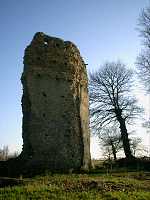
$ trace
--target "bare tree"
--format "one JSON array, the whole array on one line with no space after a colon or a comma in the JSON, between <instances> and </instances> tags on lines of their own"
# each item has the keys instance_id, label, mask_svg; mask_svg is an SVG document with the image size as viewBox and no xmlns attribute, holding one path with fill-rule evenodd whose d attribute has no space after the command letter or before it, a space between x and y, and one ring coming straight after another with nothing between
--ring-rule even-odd
<instances>
[{"instance_id":1,"label":"bare tree","mask_svg":"<svg viewBox=\"0 0 150 200\"><path fill-rule=\"evenodd\" d=\"M132 137L134 138L130 138L130 144L133 155L135 156L136 152L144 150L142 149L141 149L140 145L142 141L141 138L137 137Z\"/></svg>"},{"instance_id":2,"label":"bare tree","mask_svg":"<svg viewBox=\"0 0 150 200\"><path fill-rule=\"evenodd\" d=\"M147 132L150 133L150 120L145 120L145 121L142 125L145 129L146 127Z\"/></svg>"},{"instance_id":3,"label":"bare tree","mask_svg":"<svg viewBox=\"0 0 150 200\"><path fill-rule=\"evenodd\" d=\"M137 64L139 72L138 71L139 76L144 84L149 94L150 90L150 7L149 7L145 9L144 9L141 14L139 20L139 30L141 34L139 35L143 38L143 42L144 48L141 53L138 57L137 60Z\"/></svg>"},{"instance_id":4,"label":"bare tree","mask_svg":"<svg viewBox=\"0 0 150 200\"><path fill-rule=\"evenodd\" d=\"M6 145L5 144L1 150L0 148L0 161L5 161L11 158L16 158L19 154L20 153L16 151L12 153L10 152L8 146Z\"/></svg>"},{"instance_id":5,"label":"bare tree","mask_svg":"<svg viewBox=\"0 0 150 200\"><path fill-rule=\"evenodd\" d=\"M147 93L150 94L150 4L149 7L144 9L143 10L139 18L139 26L140 36L142 37L143 41L143 47L144 47L137 59L138 73L139 76L141 80L145 86ZM143 125L147 130L148 133L150 129L150 117L148 120L147 119Z\"/></svg>"},{"instance_id":6,"label":"bare tree","mask_svg":"<svg viewBox=\"0 0 150 200\"><path fill-rule=\"evenodd\" d=\"M114 160L118 159L117 158L117 153L122 147L121 136L119 130L116 126L110 126L109 128L105 128L102 130L102 134L99 135L100 143L104 148L105 155L107 153L109 153L109 157L111 155L113 155Z\"/></svg>"},{"instance_id":7,"label":"bare tree","mask_svg":"<svg viewBox=\"0 0 150 200\"><path fill-rule=\"evenodd\" d=\"M103 148L103 155L106 159L107 160L111 160L112 158L112 150L110 146L107 146Z\"/></svg>"},{"instance_id":8,"label":"bare tree","mask_svg":"<svg viewBox=\"0 0 150 200\"><path fill-rule=\"evenodd\" d=\"M1 148L0 151L0 160L7 160L8 159L9 151L8 146L3 146L2 150Z\"/></svg>"},{"instance_id":9,"label":"bare tree","mask_svg":"<svg viewBox=\"0 0 150 200\"><path fill-rule=\"evenodd\" d=\"M108 62L101 67L97 72L90 73L89 89L90 99L91 127L95 133L99 134L102 127L106 126L112 122L118 122L120 126L121 138L125 155L128 158L133 158L132 154L129 141L128 134L126 126L126 122L128 122L136 116L139 112L139 108L136 104L136 99L132 96L130 91L132 82L132 71L126 68L125 65L119 62L114 64L114 62L110 63Z\"/></svg>"}]
</instances>

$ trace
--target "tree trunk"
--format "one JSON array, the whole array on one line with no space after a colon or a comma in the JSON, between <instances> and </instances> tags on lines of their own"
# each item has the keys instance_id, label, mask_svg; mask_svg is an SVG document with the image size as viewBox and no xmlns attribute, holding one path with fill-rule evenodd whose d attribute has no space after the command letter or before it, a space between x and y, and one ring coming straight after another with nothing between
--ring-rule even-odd
<instances>
[{"instance_id":1,"label":"tree trunk","mask_svg":"<svg viewBox=\"0 0 150 200\"><path fill-rule=\"evenodd\" d=\"M118 113L117 111L117 118L120 125L121 137L123 143L123 147L126 158L133 158L132 152L131 152L129 140L128 135L127 128L126 130L125 118L124 120L121 114L121 110L120 109Z\"/></svg>"},{"instance_id":2,"label":"tree trunk","mask_svg":"<svg viewBox=\"0 0 150 200\"><path fill-rule=\"evenodd\" d=\"M114 159L115 161L117 159L116 154L116 149L112 141L111 145L112 147L112 151Z\"/></svg>"},{"instance_id":3,"label":"tree trunk","mask_svg":"<svg viewBox=\"0 0 150 200\"><path fill-rule=\"evenodd\" d=\"M121 134L121 136L123 144L124 151L126 158L132 158L133 156L131 151L130 146L128 135L126 127L125 120L121 117L120 121L119 119Z\"/></svg>"}]
</instances>

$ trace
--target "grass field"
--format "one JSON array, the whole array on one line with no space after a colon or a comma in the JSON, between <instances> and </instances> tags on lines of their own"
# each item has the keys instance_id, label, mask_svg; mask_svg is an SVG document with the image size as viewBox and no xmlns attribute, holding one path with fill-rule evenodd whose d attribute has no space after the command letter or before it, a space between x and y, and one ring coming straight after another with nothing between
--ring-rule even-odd
<instances>
[{"instance_id":1,"label":"grass field","mask_svg":"<svg viewBox=\"0 0 150 200\"><path fill-rule=\"evenodd\" d=\"M33 178L20 178L22 183L16 186L0 188L0 200L28 200L37 199L44 200L48 199L55 200L88 200L86 199L93 200L101 200L99 199L108 200L132 200L130 199L137 200L150 200L150 173L142 172L122 172L120 173L114 173L110 174L102 173L101 174L95 173L87 175L88 174L73 174L69 175L61 174L49 174L41 176L37 176Z\"/></svg>"}]
</instances>

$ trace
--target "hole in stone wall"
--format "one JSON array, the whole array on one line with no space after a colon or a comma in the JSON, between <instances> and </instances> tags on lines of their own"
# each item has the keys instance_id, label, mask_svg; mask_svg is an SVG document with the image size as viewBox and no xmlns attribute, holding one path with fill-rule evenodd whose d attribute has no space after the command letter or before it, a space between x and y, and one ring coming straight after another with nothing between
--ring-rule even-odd
<instances>
[{"instance_id":1,"label":"hole in stone wall","mask_svg":"<svg viewBox=\"0 0 150 200\"><path fill-rule=\"evenodd\" d=\"M51 61L55 64L56 64L56 60Z\"/></svg>"},{"instance_id":2,"label":"hole in stone wall","mask_svg":"<svg viewBox=\"0 0 150 200\"><path fill-rule=\"evenodd\" d=\"M42 92L42 94L44 97L48 97L47 96L45 92Z\"/></svg>"},{"instance_id":3,"label":"hole in stone wall","mask_svg":"<svg viewBox=\"0 0 150 200\"><path fill-rule=\"evenodd\" d=\"M43 42L45 43L43 44L48 45L48 42L46 41Z\"/></svg>"},{"instance_id":4,"label":"hole in stone wall","mask_svg":"<svg viewBox=\"0 0 150 200\"><path fill-rule=\"evenodd\" d=\"M39 74L36 75L39 77L41 77L41 75Z\"/></svg>"},{"instance_id":5,"label":"hole in stone wall","mask_svg":"<svg viewBox=\"0 0 150 200\"><path fill-rule=\"evenodd\" d=\"M57 47L61 46L57 43L55 44L56 46Z\"/></svg>"},{"instance_id":6,"label":"hole in stone wall","mask_svg":"<svg viewBox=\"0 0 150 200\"><path fill-rule=\"evenodd\" d=\"M44 119L46 116L46 114L44 112L43 115Z\"/></svg>"}]
</instances>

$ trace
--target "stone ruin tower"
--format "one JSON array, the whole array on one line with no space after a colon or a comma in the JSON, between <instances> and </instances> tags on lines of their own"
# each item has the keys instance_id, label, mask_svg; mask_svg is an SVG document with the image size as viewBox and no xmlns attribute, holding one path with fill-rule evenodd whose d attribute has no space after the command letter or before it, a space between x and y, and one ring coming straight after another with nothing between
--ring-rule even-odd
<instances>
[{"instance_id":1,"label":"stone ruin tower","mask_svg":"<svg viewBox=\"0 0 150 200\"><path fill-rule=\"evenodd\" d=\"M90 166L90 141L89 128L88 91L87 86L88 82L87 78L86 67L80 55L80 52L74 44L68 41L64 41L61 39L48 36L40 32L36 33L30 45L25 49L24 64L24 70L21 78L23 86L22 108L23 112L23 148L22 157L26 160L27 166L32 168L37 167L42 167L54 170L67 170L72 169L76 170L81 169L88 170Z\"/></svg>"}]
</instances>

